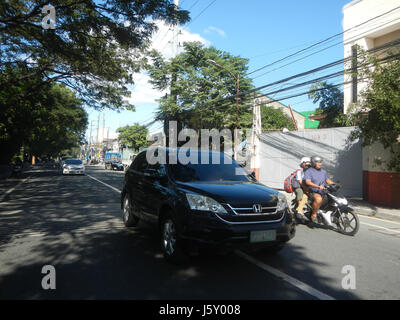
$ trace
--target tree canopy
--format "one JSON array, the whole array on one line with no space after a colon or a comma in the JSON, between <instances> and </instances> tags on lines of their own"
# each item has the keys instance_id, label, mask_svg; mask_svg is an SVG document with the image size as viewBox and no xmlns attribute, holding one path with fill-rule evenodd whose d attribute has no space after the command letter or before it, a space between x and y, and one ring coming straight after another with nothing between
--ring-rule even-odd
<instances>
[{"instance_id":1,"label":"tree canopy","mask_svg":"<svg viewBox=\"0 0 400 320\"><path fill-rule=\"evenodd\" d=\"M84 140L84 134L87 124L87 115L85 110L83 109L81 100L76 97L73 92L63 85L54 83L43 85L35 91L27 95L30 85L37 83L31 78L8 87L0 89L0 106L6 101L8 106L7 108L1 108L0 115L0 163L8 163L13 156L18 153L22 145L27 153L39 156L56 156L63 150L78 146Z\"/></svg>"},{"instance_id":2,"label":"tree canopy","mask_svg":"<svg viewBox=\"0 0 400 320\"><path fill-rule=\"evenodd\" d=\"M325 117L320 120L320 128L341 127L350 125L349 118L343 113L344 99L344 95L342 91L336 87L332 85L325 82L318 82L310 88L308 96L309 98L313 99L313 103L319 102L319 107L314 114L319 115L324 115Z\"/></svg>"},{"instance_id":3,"label":"tree canopy","mask_svg":"<svg viewBox=\"0 0 400 320\"><path fill-rule=\"evenodd\" d=\"M368 84L365 90L361 91L361 99L349 109L353 119L358 122L358 127L352 134L352 139L362 138L363 146L371 145L376 142L381 143L383 147L390 150L392 157L386 164L388 169L400 172L400 50L393 50L387 53L386 61L382 62L382 57L369 54L360 50L361 52L359 65L366 66L358 70L358 77L362 79L368 79Z\"/></svg>"},{"instance_id":4,"label":"tree canopy","mask_svg":"<svg viewBox=\"0 0 400 320\"><path fill-rule=\"evenodd\" d=\"M0 6L0 47L1 73L6 68L19 66L27 71L14 78L2 78L0 86L6 86L31 77L40 76L44 82L59 81L76 91L84 104L97 108L134 108L123 98L131 95L126 85L133 84L132 74L141 68L140 49L145 48L156 27L155 21L159 19L171 24L187 22L189 18L188 11L176 10L174 4L166 0L142 0L138 1L122 0L98 0L94 1L66 0L55 0L50 3L55 8L56 18L55 29L42 29L42 21L45 17L41 10L49 1L3 0Z\"/></svg>"},{"instance_id":5,"label":"tree canopy","mask_svg":"<svg viewBox=\"0 0 400 320\"><path fill-rule=\"evenodd\" d=\"M289 130L295 130L295 128L291 118L286 115L282 110L273 108L274 107L262 105L261 108L261 121L262 129L269 130L278 130L286 128Z\"/></svg>"},{"instance_id":6,"label":"tree canopy","mask_svg":"<svg viewBox=\"0 0 400 320\"><path fill-rule=\"evenodd\" d=\"M156 89L163 90L170 88L170 92L159 100L159 108L156 118L158 120L176 120L184 127L195 129L229 128L234 130L236 118L236 106L235 101L237 77L239 77L239 91L247 91L252 88L251 80L245 76L248 69L247 64L249 60L239 57L233 56L226 52L221 51L213 47L204 47L200 42L188 42L183 45L184 51L168 61L159 53L153 50L148 66L151 82ZM249 105L242 99L239 104L239 127L251 127L251 121Z\"/></svg>"},{"instance_id":7,"label":"tree canopy","mask_svg":"<svg viewBox=\"0 0 400 320\"><path fill-rule=\"evenodd\" d=\"M119 134L118 140L123 147L131 148L136 151L140 149L148 146L147 138L148 132L147 127L136 123L131 126L126 126L116 129Z\"/></svg>"}]
</instances>

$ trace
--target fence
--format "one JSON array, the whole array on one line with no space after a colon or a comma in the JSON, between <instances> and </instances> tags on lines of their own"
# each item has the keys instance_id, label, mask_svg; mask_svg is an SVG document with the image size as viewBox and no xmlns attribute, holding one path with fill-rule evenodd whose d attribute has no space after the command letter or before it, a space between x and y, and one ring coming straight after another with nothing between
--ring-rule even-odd
<instances>
[{"instance_id":1,"label":"fence","mask_svg":"<svg viewBox=\"0 0 400 320\"><path fill-rule=\"evenodd\" d=\"M263 133L260 137L260 181L270 187L282 189L284 179L292 172L299 167L300 159L305 156L310 156L317 155L323 158L323 169L327 171L328 176L334 181L339 182L342 186L342 191L345 196L352 197L362 197L362 149L360 141L349 142L348 137L355 127L343 127L336 128L294 131L284 133L280 132Z\"/></svg>"}]
</instances>

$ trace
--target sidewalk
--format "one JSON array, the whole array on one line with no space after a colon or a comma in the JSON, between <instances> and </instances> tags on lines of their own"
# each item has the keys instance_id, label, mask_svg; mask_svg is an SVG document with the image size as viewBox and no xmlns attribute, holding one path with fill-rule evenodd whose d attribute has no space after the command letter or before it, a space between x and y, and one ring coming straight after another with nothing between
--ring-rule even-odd
<instances>
[{"instance_id":1,"label":"sidewalk","mask_svg":"<svg viewBox=\"0 0 400 320\"><path fill-rule=\"evenodd\" d=\"M348 198L349 205L355 210L357 214L369 216L389 220L400 222L400 209L397 209L380 206L376 206L367 202L367 201L357 198Z\"/></svg>"},{"instance_id":2,"label":"sidewalk","mask_svg":"<svg viewBox=\"0 0 400 320\"><path fill-rule=\"evenodd\" d=\"M348 198L349 206L354 209L357 214L367 216L393 221L400 222L400 209L389 208L380 206L375 206L360 198ZM279 191L285 194L289 205L294 197L294 194L289 194L284 191L280 190Z\"/></svg>"}]
</instances>

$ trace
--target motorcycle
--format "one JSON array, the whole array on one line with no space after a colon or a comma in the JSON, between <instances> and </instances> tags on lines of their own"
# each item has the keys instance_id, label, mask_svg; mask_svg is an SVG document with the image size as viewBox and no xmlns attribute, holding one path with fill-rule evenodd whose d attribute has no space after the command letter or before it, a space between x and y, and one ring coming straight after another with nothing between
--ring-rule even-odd
<instances>
[{"instance_id":1,"label":"motorcycle","mask_svg":"<svg viewBox=\"0 0 400 320\"><path fill-rule=\"evenodd\" d=\"M21 177L22 173L22 166L18 164L15 164L14 166L13 164L12 171L11 175L14 177Z\"/></svg>"},{"instance_id":2,"label":"motorcycle","mask_svg":"<svg viewBox=\"0 0 400 320\"><path fill-rule=\"evenodd\" d=\"M323 201L320 208L317 213L318 223L325 225L345 235L353 236L358 232L360 223L357 215L351 207L349 207L347 199L337 193L340 188L340 186L336 184L326 185L327 192L325 196L323 196ZM309 198L304 209L304 215L311 221L312 207L313 199ZM293 199L292 204L292 212L297 207L297 203L296 199ZM299 218L295 217L298 222Z\"/></svg>"}]
</instances>

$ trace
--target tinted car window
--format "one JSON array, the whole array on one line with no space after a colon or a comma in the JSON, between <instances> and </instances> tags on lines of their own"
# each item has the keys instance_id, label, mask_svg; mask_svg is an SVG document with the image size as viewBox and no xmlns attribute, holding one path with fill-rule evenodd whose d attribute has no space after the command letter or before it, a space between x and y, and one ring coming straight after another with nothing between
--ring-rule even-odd
<instances>
[{"instance_id":1,"label":"tinted car window","mask_svg":"<svg viewBox=\"0 0 400 320\"><path fill-rule=\"evenodd\" d=\"M137 156L134 161L131 167L133 170L141 172L144 172L148 165L146 157L146 153L144 151L143 153Z\"/></svg>"},{"instance_id":2,"label":"tinted car window","mask_svg":"<svg viewBox=\"0 0 400 320\"><path fill-rule=\"evenodd\" d=\"M169 165L172 177L177 181L185 182L198 181L249 181L251 180L247 172L233 160L229 159L221 153L219 164L212 164L212 158L210 153L209 160L209 164L201 164L200 152L198 156L198 164L184 164L178 163ZM233 162L230 165L229 162Z\"/></svg>"},{"instance_id":3,"label":"tinted car window","mask_svg":"<svg viewBox=\"0 0 400 320\"><path fill-rule=\"evenodd\" d=\"M65 164L77 165L81 165L82 163L82 161L80 160L71 160L69 159L65 161Z\"/></svg>"}]
</instances>

